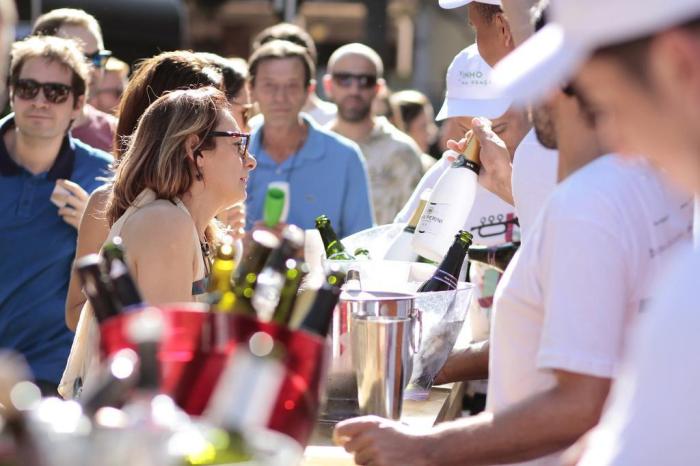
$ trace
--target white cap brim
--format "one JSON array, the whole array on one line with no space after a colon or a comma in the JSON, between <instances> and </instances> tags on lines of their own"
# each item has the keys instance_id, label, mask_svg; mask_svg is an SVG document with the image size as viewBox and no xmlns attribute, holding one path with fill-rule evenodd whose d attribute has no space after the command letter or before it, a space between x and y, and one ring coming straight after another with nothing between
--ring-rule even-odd
<instances>
[{"instance_id":1,"label":"white cap brim","mask_svg":"<svg viewBox=\"0 0 700 466\"><path fill-rule=\"evenodd\" d=\"M517 104L523 105L543 99L550 92L557 87L566 85L577 69L587 56L586 47L569 39L559 25L553 23L547 25L519 46L496 65L492 78L495 86L501 94L510 98Z\"/></svg>"},{"instance_id":2,"label":"white cap brim","mask_svg":"<svg viewBox=\"0 0 700 466\"><path fill-rule=\"evenodd\" d=\"M444 9L453 9L461 7L473 2L476 1L479 3L482 3L494 5L501 6L501 0L439 0L439 6Z\"/></svg>"},{"instance_id":3,"label":"white cap brim","mask_svg":"<svg viewBox=\"0 0 700 466\"><path fill-rule=\"evenodd\" d=\"M441 108L436 117L436 121L440 121L448 118L468 116L475 117L485 117L491 119L500 117L507 111L511 104L511 100L502 96L501 98L483 99L464 99L446 98Z\"/></svg>"}]
</instances>

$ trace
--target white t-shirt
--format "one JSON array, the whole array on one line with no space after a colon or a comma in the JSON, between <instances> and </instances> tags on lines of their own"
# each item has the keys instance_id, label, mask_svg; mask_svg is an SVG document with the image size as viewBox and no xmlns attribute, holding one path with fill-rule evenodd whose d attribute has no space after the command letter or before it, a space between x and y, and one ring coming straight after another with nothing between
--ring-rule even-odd
<instances>
[{"instance_id":1,"label":"white t-shirt","mask_svg":"<svg viewBox=\"0 0 700 466\"><path fill-rule=\"evenodd\" d=\"M700 253L684 249L674 262L674 266L665 278L654 303L640 321L639 327L633 337L620 375L614 384L602 420L593 432L579 466L687 466L700 464L700 450L698 443L700 428L700 366L697 361L700 293ZM663 389L658 383L659 379L664 381Z\"/></svg>"},{"instance_id":2,"label":"white t-shirt","mask_svg":"<svg viewBox=\"0 0 700 466\"><path fill-rule=\"evenodd\" d=\"M610 154L594 160L571 175L556 188L503 277L496 292L491 337L487 410L496 413L553 386L555 382L552 368L609 379L616 374L627 331L644 302L651 294L653 277L675 245L690 242L692 225L692 202L671 190L646 163L624 161ZM541 466L557 464L558 453L524 464Z\"/></svg>"},{"instance_id":3,"label":"white t-shirt","mask_svg":"<svg viewBox=\"0 0 700 466\"><path fill-rule=\"evenodd\" d=\"M554 189L557 183L558 151L547 149L538 142L533 128L526 136L517 147L514 155L512 169L512 193L519 222L522 239L525 241L540 211L546 203L547 198Z\"/></svg>"}]
</instances>

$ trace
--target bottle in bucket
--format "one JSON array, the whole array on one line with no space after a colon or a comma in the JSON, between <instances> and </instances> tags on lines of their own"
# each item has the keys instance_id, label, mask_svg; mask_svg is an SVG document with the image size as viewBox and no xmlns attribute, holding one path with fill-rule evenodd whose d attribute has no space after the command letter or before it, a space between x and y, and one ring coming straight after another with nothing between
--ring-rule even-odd
<instances>
[{"instance_id":1,"label":"bottle in bucket","mask_svg":"<svg viewBox=\"0 0 700 466\"><path fill-rule=\"evenodd\" d=\"M235 300L232 312L253 316L255 316L256 312L253 306L252 301L259 275L272 251L278 247L280 243L279 239L275 235L269 231L260 229L253 232L251 236L251 240L248 244L242 261L236 270L234 280L234 288Z\"/></svg>"},{"instance_id":2,"label":"bottle in bucket","mask_svg":"<svg viewBox=\"0 0 700 466\"><path fill-rule=\"evenodd\" d=\"M75 266L82 283L84 290L93 309L95 316L100 323L119 314L120 310L119 305L114 294L111 283L104 270L105 266L103 258L97 254L90 254L77 260Z\"/></svg>"},{"instance_id":3,"label":"bottle in bucket","mask_svg":"<svg viewBox=\"0 0 700 466\"><path fill-rule=\"evenodd\" d=\"M432 189L426 189L421 194L419 203L414 212L407 225L399 235L395 239L388 248L384 258L386 260L393 260L413 262L418 261L418 256L413 249L412 243L416 228L430 196Z\"/></svg>"},{"instance_id":4,"label":"bottle in bucket","mask_svg":"<svg viewBox=\"0 0 700 466\"><path fill-rule=\"evenodd\" d=\"M422 214L413 238L413 247L416 253L434 261L439 261L445 254L451 243L454 232L463 227L470 213L476 196L480 166L479 152L480 148L478 140L470 131L467 135L468 141L465 150L458 157L449 169L442 174L434 187L429 200Z\"/></svg>"},{"instance_id":5,"label":"bottle in bucket","mask_svg":"<svg viewBox=\"0 0 700 466\"><path fill-rule=\"evenodd\" d=\"M454 236L454 242L431 278L426 281L419 287L418 292L431 292L453 290L457 288L458 278L468 249L472 241L472 234L461 229L458 234Z\"/></svg>"},{"instance_id":6,"label":"bottle in bucket","mask_svg":"<svg viewBox=\"0 0 700 466\"><path fill-rule=\"evenodd\" d=\"M236 299L232 285L232 274L235 268L235 252L233 246L233 238L227 235L223 239L221 243L217 248L215 259L212 266L211 274L209 280L208 299L212 307L211 310L219 312L232 312Z\"/></svg>"},{"instance_id":7,"label":"bottle in bucket","mask_svg":"<svg viewBox=\"0 0 700 466\"><path fill-rule=\"evenodd\" d=\"M325 215L321 215L316 218L315 222L324 244L327 259L332 260L354 260L355 258L346 251L345 247L337 236L331 225L329 218Z\"/></svg>"}]
</instances>

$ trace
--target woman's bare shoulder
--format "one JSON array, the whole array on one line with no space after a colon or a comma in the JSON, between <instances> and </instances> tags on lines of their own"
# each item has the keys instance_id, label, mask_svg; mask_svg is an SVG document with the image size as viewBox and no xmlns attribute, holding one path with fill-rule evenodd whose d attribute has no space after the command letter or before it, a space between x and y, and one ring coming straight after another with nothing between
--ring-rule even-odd
<instances>
[{"instance_id":1,"label":"woman's bare shoulder","mask_svg":"<svg viewBox=\"0 0 700 466\"><path fill-rule=\"evenodd\" d=\"M136 210L125 223L121 233L125 240L129 237L139 238L145 241L152 240L180 244L191 244L194 236L194 224L189 214L170 201L164 200L157 200Z\"/></svg>"}]
</instances>

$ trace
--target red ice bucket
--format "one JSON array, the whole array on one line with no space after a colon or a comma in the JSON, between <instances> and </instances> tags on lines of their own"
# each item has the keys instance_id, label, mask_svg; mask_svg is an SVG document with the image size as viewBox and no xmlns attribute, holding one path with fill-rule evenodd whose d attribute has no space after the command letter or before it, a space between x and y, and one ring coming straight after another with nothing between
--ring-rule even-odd
<instances>
[{"instance_id":1,"label":"red ice bucket","mask_svg":"<svg viewBox=\"0 0 700 466\"><path fill-rule=\"evenodd\" d=\"M293 438L303 446L307 445L317 419L327 369L326 340L316 335L301 331L294 331L270 322L262 322L247 316L208 312L201 306L184 304L161 307L165 322L165 332L159 353L161 365L161 387L163 392L169 394L188 413L196 416L201 415L205 408L228 359L242 345L246 347L251 336L259 332L266 332L285 349L283 362L286 368L286 373L268 424L269 428L283 433ZM123 348L133 348L126 331L129 321L135 314L124 314L101 323L101 347L103 356L107 357Z\"/></svg>"}]
</instances>

